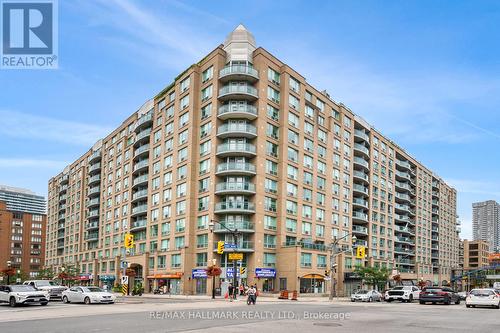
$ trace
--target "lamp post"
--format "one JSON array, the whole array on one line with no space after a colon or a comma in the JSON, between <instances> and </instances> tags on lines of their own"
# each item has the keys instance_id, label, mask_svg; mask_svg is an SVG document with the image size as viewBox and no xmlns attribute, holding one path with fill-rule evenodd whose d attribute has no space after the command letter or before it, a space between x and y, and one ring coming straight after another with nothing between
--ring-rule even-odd
<instances>
[{"instance_id":1,"label":"lamp post","mask_svg":"<svg viewBox=\"0 0 500 333\"><path fill-rule=\"evenodd\" d=\"M336 262L336 257L341 253L342 253L338 248L338 243L352 234L349 233L338 239L335 239L330 248L331 253L330 254L330 280L331 286L330 291L329 300L332 301L334 296L334 275L335 277L334 271L337 265ZM353 235L352 237L352 241L353 245L355 243L357 239L355 235Z\"/></svg>"},{"instance_id":2,"label":"lamp post","mask_svg":"<svg viewBox=\"0 0 500 333\"><path fill-rule=\"evenodd\" d=\"M209 228L211 232L213 232L215 224L216 223L220 225L231 233L233 237L233 241L237 249L238 243L238 236L239 234L237 228L233 229L228 228L225 224L213 219L209 221ZM237 294L234 290L236 290L237 286L237 264L236 260L233 260L233 289L234 298L236 299L236 294ZM227 266L226 268L226 278L227 276Z\"/></svg>"},{"instance_id":3,"label":"lamp post","mask_svg":"<svg viewBox=\"0 0 500 333\"><path fill-rule=\"evenodd\" d=\"M21 283L21 277L20 279L21 270L19 269L18 268L17 273L16 283L19 284Z\"/></svg>"},{"instance_id":4,"label":"lamp post","mask_svg":"<svg viewBox=\"0 0 500 333\"><path fill-rule=\"evenodd\" d=\"M62 271L61 276L61 283L64 287L64 277L65 267L63 267L65 266L61 267L61 273Z\"/></svg>"},{"instance_id":5,"label":"lamp post","mask_svg":"<svg viewBox=\"0 0 500 333\"><path fill-rule=\"evenodd\" d=\"M215 299L215 275L213 275L212 278L212 299ZM214 259L216 258L212 259L212 266L215 267L216 263L216 259Z\"/></svg>"},{"instance_id":6,"label":"lamp post","mask_svg":"<svg viewBox=\"0 0 500 333\"><path fill-rule=\"evenodd\" d=\"M9 260L10 261L7 261L8 274L7 275L7 283L9 286L10 282L10 271L12 264L13 263Z\"/></svg>"}]
</instances>

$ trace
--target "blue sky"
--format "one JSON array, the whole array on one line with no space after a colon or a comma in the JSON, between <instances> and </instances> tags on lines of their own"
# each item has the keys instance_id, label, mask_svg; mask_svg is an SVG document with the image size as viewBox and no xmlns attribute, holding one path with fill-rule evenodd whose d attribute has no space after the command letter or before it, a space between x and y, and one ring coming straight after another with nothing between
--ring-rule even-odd
<instances>
[{"instance_id":1,"label":"blue sky","mask_svg":"<svg viewBox=\"0 0 500 333\"><path fill-rule=\"evenodd\" d=\"M496 1L237 1L205 1L59 0L59 70L31 71L0 70L0 184L25 187L46 195L47 180L84 152L97 140L118 125L144 102L171 82L176 75L223 42L227 34L241 22L254 34L258 43L306 77L309 82L321 90L326 89L334 99L344 103L459 190L459 214L463 225L462 237L471 237L471 202L489 199L500 201L500 46L500 2Z\"/></svg>"}]
</instances>

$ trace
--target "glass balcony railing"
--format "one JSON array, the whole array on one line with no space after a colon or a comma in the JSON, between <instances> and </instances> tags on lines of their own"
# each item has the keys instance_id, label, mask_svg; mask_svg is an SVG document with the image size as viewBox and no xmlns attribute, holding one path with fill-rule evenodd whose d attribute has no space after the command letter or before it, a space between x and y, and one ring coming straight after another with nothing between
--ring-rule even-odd
<instances>
[{"instance_id":1,"label":"glass balcony railing","mask_svg":"<svg viewBox=\"0 0 500 333\"><path fill-rule=\"evenodd\" d=\"M255 206L254 204L250 202L238 201L228 201L224 202L220 202L215 204L215 211L222 211L220 212L229 211L249 211L254 212L255 210Z\"/></svg>"},{"instance_id":2,"label":"glass balcony railing","mask_svg":"<svg viewBox=\"0 0 500 333\"><path fill-rule=\"evenodd\" d=\"M231 133L240 134L238 135L256 136L257 132L256 127L250 124L224 124L220 126L219 126L217 130L217 135L221 136L222 135L226 135Z\"/></svg>"},{"instance_id":3,"label":"glass balcony railing","mask_svg":"<svg viewBox=\"0 0 500 333\"><path fill-rule=\"evenodd\" d=\"M221 106L218 110L218 116L221 118L225 118L235 116L241 117L249 119L255 119L257 116L257 110L255 106L248 104L233 104L229 103Z\"/></svg>"},{"instance_id":4,"label":"glass balcony railing","mask_svg":"<svg viewBox=\"0 0 500 333\"><path fill-rule=\"evenodd\" d=\"M250 85L244 84L240 85L227 85L222 87L219 91L219 98L221 98L230 95L244 95L256 98L258 97L258 93L256 88Z\"/></svg>"},{"instance_id":5,"label":"glass balcony railing","mask_svg":"<svg viewBox=\"0 0 500 333\"><path fill-rule=\"evenodd\" d=\"M369 135L367 134L363 131L356 129L354 132L354 134L355 136L360 138L368 142L369 142Z\"/></svg>"},{"instance_id":6,"label":"glass balcony railing","mask_svg":"<svg viewBox=\"0 0 500 333\"><path fill-rule=\"evenodd\" d=\"M222 144L217 146L217 152L218 154L231 153L240 153L240 152L244 153L255 154L256 153L256 149L255 145L246 143L231 143L227 144Z\"/></svg>"},{"instance_id":7,"label":"glass balcony railing","mask_svg":"<svg viewBox=\"0 0 500 333\"><path fill-rule=\"evenodd\" d=\"M258 71L252 67L247 65L231 65L225 67L219 71L219 77L222 78L232 75L247 75L251 76L256 79L258 79L259 78Z\"/></svg>"},{"instance_id":8,"label":"glass balcony railing","mask_svg":"<svg viewBox=\"0 0 500 333\"><path fill-rule=\"evenodd\" d=\"M223 182L216 184L216 192L237 191L251 192L255 192L255 184L248 182Z\"/></svg>"},{"instance_id":9,"label":"glass balcony railing","mask_svg":"<svg viewBox=\"0 0 500 333\"><path fill-rule=\"evenodd\" d=\"M227 163L222 163L217 165L217 173L221 173L228 172L228 173L233 172L254 173L256 172L256 166L250 163L239 163L229 162Z\"/></svg>"}]
</instances>

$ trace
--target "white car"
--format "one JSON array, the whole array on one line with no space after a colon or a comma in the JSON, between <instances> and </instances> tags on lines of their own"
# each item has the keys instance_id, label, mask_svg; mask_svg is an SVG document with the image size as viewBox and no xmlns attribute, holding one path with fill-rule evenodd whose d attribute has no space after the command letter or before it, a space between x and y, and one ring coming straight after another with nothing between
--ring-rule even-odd
<instances>
[{"instance_id":1,"label":"white car","mask_svg":"<svg viewBox=\"0 0 500 333\"><path fill-rule=\"evenodd\" d=\"M29 304L38 303L42 305L46 305L49 301L49 296L48 292L44 291L39 291L31 286L27 285L4 285L0 287L0 302L10 303L9 304L12 308L20 304Z\"/></svg>"},{"instance_id":2,"label":"white car","mask_svg":"<svg viewBox=\"0 0 500 333\"><path fill-rule=\"evenodd\" d=\"M410 302L410 303L414 300L419 300L420 290L415 286L397 286L385 292L385 301L390 302L395 300L399 300L403 302Z\"/></svg>"},{"instance_id":3,"label":"white car","mask_svg":"<svg viewBox=\"0 0 500 333\"><path fill-rule=\"evenodd\" d=\"M67 289L67 287L58 285L57 283L51 280L28 280L23 282L24 285L29 285L33 287L37 290L43 291L47 291L49 294L51 300L54 299L61 299L61 295L63 291Z\"/></svg>"},{"instance_id":4,"label":"white car","mask_svg":"<svg viewBox=\"0 0 500 333\"><path fill-rule=\"evenodd\" d=\"M64 303L72 303L70 302L79 303L83 303L87 304L96 303L104 303L111 304L115 302L116 298L112 293L106 291L101 288L93 286L76 286L62 292L62 299Z\"/></svg>"},{"instance_id":5,"label":"white car","mask_svg":"<svg viewBox=\"0 0 500 333\"><path fill-rule=\"evenodd\" d=\"M383 299L382 294L375 290L360 290L355 293L351 295L351 301L354 302L358 301L367 302L377 301L379 302Z\"/></svg>"},{"instance_id":6,"label":"white car","mask_svg":"<svg viewBox=\"0 0 500 333\"><path fill-rule=\"evenodd\" d=\"M494 290L496 289L492 289L486 288L488 289L472 289L466 298L465 302L467 308L471 307L482 306L490 306L500 310L500 295Z\"/></svg>"}]
</instances>

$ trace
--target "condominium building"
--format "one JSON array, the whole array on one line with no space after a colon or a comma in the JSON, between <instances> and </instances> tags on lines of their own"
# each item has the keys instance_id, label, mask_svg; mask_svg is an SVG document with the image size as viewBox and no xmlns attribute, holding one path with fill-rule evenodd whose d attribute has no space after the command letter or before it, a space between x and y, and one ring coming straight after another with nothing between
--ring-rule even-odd
<instances>
[{"instance_id":1,"label":"condominium building","mask_svg":"<svg viewBox=\"0 0 500 333\"><path fill-rule=\"evenodd\" d=\"M459 241L457 232L456 191L435 174L345 106L332 100L326 92L317 90L301 75L264 49L257 46L253 35L240 24L228 37L225 42L182 73L169 85L82 156L49 181L49 220L46 264L58 269L64 263L77 264L83 273L92 274L94 282L118 280L124 264L137 271L134 280L142 280L147 290L165 285L172 293L203 294L212 292L204 269L215 260L223 272L216 285L234 275L228 251L244 254L235 274L245 283L257 283L260 291L297 290L303 293L327 293L332 284L325 278L330 266L330 245L336 238L345 247L367 246L367 259L356 259L349 250L336 257L335 293L345 295L361 283L352 272L357 265L374 265L398 270L404 280L415 282L422 278L438 284L450 278L451 268L457 266ZM123 238L126 231L134 234L135 246L124 259ZM217 241L225 241L226 251L221 255L216 252ZM239 241L234 245L232 233L237 228Z\"/></svg>"},{"instance_id":2,"label":"condominium building","mask_svg":"<svg viewBox=\"0 0 500 333\"><path fill-rule=\"evenodd\" d=\"M489 260L488 260L490 252L488 242L481 240L473 241L465 240L463 241L464 257L464 263L463 268L466 270L480 268L489 266Z\"/></svg>"},{"instance_id":3,"label":"condominium building","mask_svg":"<svg viewBox=\"0 0 500 333\"><path fill-rule=\"evenodd\" d=\"M500 253L500 206L495 200L489 200L472 204L473 210L473 240L483 240L489 243L490 250L493 252Z\"/></svg>"},{"instance_id":4,"label":"condominium building","mask_svg":"<svg viewBox=\"0 0 500 333\"><path fill-rule=\"evenodd\" d=\"M44 265L45 255L44 251L45 245L46 222L45 207L45 198L25 189L4 186L0 186L0 269L6 269L10 266L13 269L31 277L35 277L42 266Z\"/></svg>"}]
</instances>

